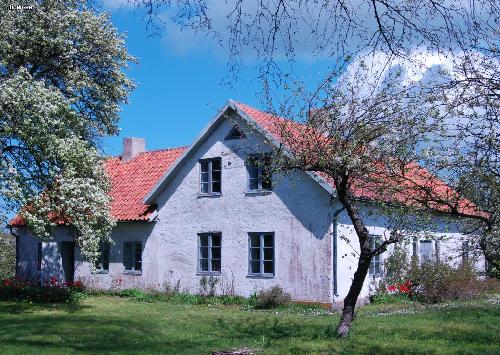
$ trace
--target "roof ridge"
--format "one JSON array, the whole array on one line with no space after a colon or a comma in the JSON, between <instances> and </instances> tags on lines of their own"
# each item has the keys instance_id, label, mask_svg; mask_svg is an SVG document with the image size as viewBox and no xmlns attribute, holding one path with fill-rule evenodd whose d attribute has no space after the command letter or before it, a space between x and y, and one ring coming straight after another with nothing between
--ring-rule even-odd
<instances>
[{"instance_id":1,"label":"roof ridge","mask_svg":"<svg viewBox=\"0 0 500 355\"><path fill-rule=\"evenodd\" d=\"M164 148L149 150L139 153L140 154L152 153L159 152L163 152L180 149L185 149L189 147L189 145L183 145L185 146L180 146L168 148ZM122 158L122 155L108 155L110 156L105 156L104 159Z\"/></svg>"}]
</instances>

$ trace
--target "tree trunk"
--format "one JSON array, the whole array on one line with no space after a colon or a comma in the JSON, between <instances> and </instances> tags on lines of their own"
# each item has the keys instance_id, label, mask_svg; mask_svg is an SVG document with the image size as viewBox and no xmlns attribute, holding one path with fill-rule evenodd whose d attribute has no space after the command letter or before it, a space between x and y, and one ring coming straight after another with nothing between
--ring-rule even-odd
<instances>
[{"instance_id":1,"label":"tree trunk","mask_svg":"<svg viewBox=\"0 0 500 355\"><path fill-rule=\"evenodd\" d=\"M353 280L348 293L344 301L344 305L341 318L337 328L337 335L340 337L345 337L348 335L354 316L355 309L356 303L360 293L363 286L364 281L368 272L370 263L370 256L366 257L367 256L360 255L356 272L355 272Z\"/></svg>"},{"instance_id":2,"label":"tree trunk","mask_svg":"<svg viewBox=\"0 0 500 355\"><path fill-rule=\"evenodd\" d=\"M341 318L337 330L337 335L340 337L345 337L348 335L354 316L356 303L363 286L364 281L368 273L372 254L370 243L370 235L356 207L344 189L337 189L339 199L345 208L352 222L358 238L360 249L360 254L356 271L348 293L344 301L344 305Z\"/></svg>"}]
</instances>

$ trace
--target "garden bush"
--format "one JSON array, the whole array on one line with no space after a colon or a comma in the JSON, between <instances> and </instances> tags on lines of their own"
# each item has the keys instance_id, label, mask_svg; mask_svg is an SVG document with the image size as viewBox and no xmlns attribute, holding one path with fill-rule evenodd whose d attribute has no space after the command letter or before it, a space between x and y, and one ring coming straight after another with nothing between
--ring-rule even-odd
<instances>
[{"instance_id":1,"label":"garden bush","mask_svg":"<svg viewBox=\"0 0 500 355\"><path fill-rule=\"evenodd\" d=\"M21 301L39 303L53 303L78 302L85 297L85 289L83 283L79 281L73 282L60 282L55 277L51 277L43 286L38 281L26 280L19 278L9 278L2 280L0 287L0 300Z\"/></svg>"},{"instance_id":2,"label":"garden bush","mask_svg":"<svg viewBox=\"0 0 500 355\"><path fill-rule=\"evenodd\" d=\"M468 299L476 298L484 293L486 285L484 281L480 280L471 263L463 263L455 268L445 263L433 262L427 262L419 265L414 264L409 271L408 276L412 281L412 293L413 297L421 301L429 303L435 303L449 300Z\"/></svg>"},{"instance_id":3,"label":"garden bush","mask_svg":"<svg viewBox=\"0 0 500 355\"><path fill-rule=\"evenodd\" d=\"M250 304L255 308L260 309L266 309L275 308L280 305L284 305L291 302L291 298L290 294L284 291L281 287L277 286L270 287L272 288L259 291L256 295L252 296L249 300Z\"/></svg>"}]
</instances>

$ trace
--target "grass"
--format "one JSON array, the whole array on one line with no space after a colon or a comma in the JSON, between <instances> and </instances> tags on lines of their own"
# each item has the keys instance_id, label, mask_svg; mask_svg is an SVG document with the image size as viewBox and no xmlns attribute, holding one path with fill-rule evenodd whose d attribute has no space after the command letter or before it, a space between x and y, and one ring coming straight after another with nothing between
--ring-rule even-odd
<instances>
[{"instance_id":1,"label":"grass","mask_svg":"<svg viewBox=\"0 0 500 355\"><path fill-rule=\"evenodd\" d=\"M174 304L170 302L144 303L125 298L103 296L87 298L77 305L39 305L17 302L0 302L0 353L5 354L119 353L206 354L212 351L246 347L267 354L310 353L329 354L333 353L360 354L500 354L500 305L497 299L452 303L429 306L414 304L369 305L360 310L349 338L340 340L333 337L338 316L317 308L296 306L269 311L255 311L242 306Z\"/></svg>"}]
</instances>

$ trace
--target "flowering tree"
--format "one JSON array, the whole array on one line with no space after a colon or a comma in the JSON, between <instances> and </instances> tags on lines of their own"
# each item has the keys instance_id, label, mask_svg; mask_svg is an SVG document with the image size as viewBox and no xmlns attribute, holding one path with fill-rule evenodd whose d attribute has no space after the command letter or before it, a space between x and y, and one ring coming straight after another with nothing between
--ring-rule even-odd
<instances>
[{"instance_id":1,"label":"flowering tree","mask_svg":"<svg viewBox=\"0 0 500 355\"><path fill-rule=\"evenodd\" d=\"M122 71L133 58L127 54L123 38L110 23L108 15L97 13L86 7L85 1L69 0L44 0L35 2L32 7L18 10L9 8L0 11L0 134L0 191L1 215L5 220L7 210L21 209L19 216L37 237L48 240L56 225L64 223L72 232L84 255L91 260L96 257L100 240L108 239L114 222L109 210L110 200L108 196L109 184L98 149L99 137L118 133L119 105L125 103L133 84Z\"/></svg>"}]
</instances>

